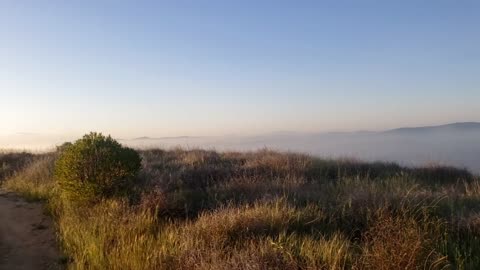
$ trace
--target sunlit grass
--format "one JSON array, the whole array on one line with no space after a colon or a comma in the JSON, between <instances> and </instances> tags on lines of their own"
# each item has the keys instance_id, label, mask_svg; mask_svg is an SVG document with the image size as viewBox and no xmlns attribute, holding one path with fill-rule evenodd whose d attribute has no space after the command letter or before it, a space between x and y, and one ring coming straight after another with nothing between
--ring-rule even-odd
<instances>
[{"instance_id":1,"label":"sunlit grass","mask_svg":"<svg viewBox=\"0 0 480 270\"><path fill-rule=\"evenodd\" d=\"M134 191L130 197L106 200L88 207L72 206L57 193L52 171L54 155L40 155L24 169L18 171L5 181L4 187L32 198L46 199L56 223L62 247L69 258L68 267L72 269L448 269L478 269L480 262L480 180L466 171L448 167L406 168L387 163L366 163L349 160L323 160L297 154L284 154L268 151L245 153L222 153L198 150L186 151L178 149L172 151L154 150L141 152L144 162Z\"/></svg>"}]
</instances>

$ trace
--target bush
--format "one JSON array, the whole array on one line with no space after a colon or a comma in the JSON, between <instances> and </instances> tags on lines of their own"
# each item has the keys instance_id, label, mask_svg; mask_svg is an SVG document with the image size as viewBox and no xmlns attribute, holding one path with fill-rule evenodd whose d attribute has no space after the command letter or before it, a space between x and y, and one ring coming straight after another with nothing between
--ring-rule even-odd
<instances>
[{"instance_id":1,"label":"bush","mask_svg":"<svg viewBox=\"0 0 480 270\"><path fill-rule=\"evenodd\" d=\"M61 190L63 196L70 201L83 202L90 202L97 201L102 198L110 197L115 195L126 194L133 183L134 178L140 169L141 165L141 158L135 150L121 146L120 144L109 136L104 136L100 133L93 133L93 132L78 140L73 144L64 144L59 154L55 167L55 177Z\"/></svg>"}]
</instances>

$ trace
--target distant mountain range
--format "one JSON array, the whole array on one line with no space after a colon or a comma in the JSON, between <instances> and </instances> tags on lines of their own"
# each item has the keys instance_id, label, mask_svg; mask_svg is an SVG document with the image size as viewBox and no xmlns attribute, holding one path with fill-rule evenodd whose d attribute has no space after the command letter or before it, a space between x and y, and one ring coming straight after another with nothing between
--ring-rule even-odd
<instances>
[{"instance_id":1,"label":"distant mountain range","mask_svg":"<svg viewBox=\"0 0 480 270\"><path fill-rule=\"evenodd\" d=\"M268 136L276 137L303 136L346 135L363 135L386 134L402 134L429 133L452 132L457 131L459 132L480 131L480 122L458 122L442 125L414 127L405 127L382 131L368 131L368 130L348 132L332 132L316 133L312 134L308 133L303 133L292 131L284 131L274 132L262 135L250 136L221 136L224 137L244 137L242 138L251 137L270 137ZM150 140L173 140L180 139L178 140L190 139L209 138L209 136L183 136L161 137L151 137L145 136L129 139L133 141Z\"/></svg>"},{"instance_id":2,"label":"distant mountain range","mask_svg":"<svg viewBox=\"0 0 480 270\"><path fill-rule=\"evenodd\" d=\"M480 123L476 122L457 122L459 123L454 123L443 125L432 126L416 127L408 127L400 128L384 131L384 133L414 133L423 132L421 133L428 132L447 132L458 131L462 132L467 131L480 131Z\"/></svg>"}]
</instances>

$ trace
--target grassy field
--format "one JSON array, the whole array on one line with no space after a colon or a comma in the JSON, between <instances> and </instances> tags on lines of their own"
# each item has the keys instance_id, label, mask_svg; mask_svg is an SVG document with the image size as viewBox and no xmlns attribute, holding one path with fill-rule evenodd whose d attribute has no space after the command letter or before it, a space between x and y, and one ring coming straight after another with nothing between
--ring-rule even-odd
<instances>
[{"instance_id":1,"label":"grassy field","mask_svg":"<svg viewBox=\"0 0 480 270\"><path fill-rule=\"evenodd\" d=\"M72 269L480 269L480 178L463 169L435 166L416 168L406 168L390 163L368 163L352 160L327 160L294 153L279 153L266 150L247 153L219 153L211 151L174 149L140 151L143 163L134 191L126 198L105 200L92 207L74 207L60 197L52 175L56 153L34 155L23 153L0 153L0 174L5 188L19 193L30 199L44 200L56 223L60 241L66 255L66 265Z\"/></svg>"}]
</instances>

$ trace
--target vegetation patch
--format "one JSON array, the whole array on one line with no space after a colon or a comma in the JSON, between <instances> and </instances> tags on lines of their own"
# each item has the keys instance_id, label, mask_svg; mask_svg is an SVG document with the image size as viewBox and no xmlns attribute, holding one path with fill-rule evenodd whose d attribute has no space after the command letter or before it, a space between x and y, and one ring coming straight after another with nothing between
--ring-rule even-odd
<instances>
[{"instance_id":1,"label":"vegetation patch","mask_svg":"<svg viewBox=\"0 0 480 270\"><path fill-rule=\"evenodd\" d=\"M67 200L75 202L96 201L100 199L116 195L128 193L133 181L141 166L141 158L135 150L121 146L117 141L98 133L91 133L76 141L73 145L64 145L60 151L59 156L55 165L55 178L63 195Z\"/></svg>"},{"instance_id":2,"label":"vegetation patch","mask_svg":"<svg viewBox=\"0 0 480 270\"><path fill-rule=\"evenodd\" d=\"M137 152L122 146L109 137L93 133L72 144L64 144L56 153L36 155L23 154L6 158L3 187L29 197L46 200L54 217L64 252L68 255L67 266L71 269L478 269L480 265L480 178L464 170L446 167L405 168L392 163L366 163L361 161L320 159L293 153L280 153L267 150L240 153L234 152L223 153L200 150L146 150ZM71 204L78 201L88 201L87 204Z\"/></svg>"}]
</instances>

